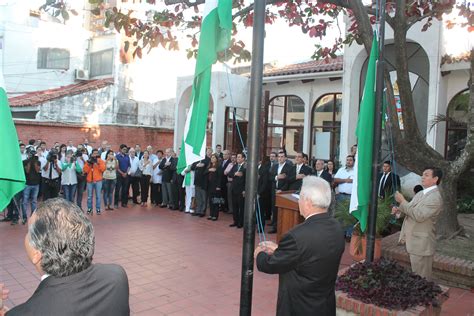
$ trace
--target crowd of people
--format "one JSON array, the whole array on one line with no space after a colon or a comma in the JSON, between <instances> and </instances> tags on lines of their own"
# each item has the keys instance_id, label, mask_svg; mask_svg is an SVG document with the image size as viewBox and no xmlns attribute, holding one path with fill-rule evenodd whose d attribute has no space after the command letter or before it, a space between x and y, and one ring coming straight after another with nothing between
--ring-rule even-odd
<instances>
[{"instance_id":1,"label":"crowd of people","mask_svg":"<svg viewBox=\"0 0 474 316\"><path fill-rule=\"evenodd\" d=\"M26 188L12 199L5 220L13 225L21 221L25 225L28 215L28 208L31 215L36 208L38 197L44 201L60 195L67 200L75 203L90 215L99 215L104 211L112 211L122 208L127 208L130 202L146 207L150 204L154 207L166 208L183 212L217 221L221 212L233 214L233 221L229 226L243 228L246 169L246 153L233 153L228 150L223 150L221 145L207 149L205 158L189 166L180 172L177 171L178 155L172 148L156 150L150 145L143 149L138 143L134 146L120 145L115 152L107 141L103 140L98 148L93 148L86 138L82 143L77 145L70 141L65 144L56 143L49 149L45 141L31 139L27 144L20 142L20 150L23 161L26 179ZM284 148L263 158L258 165L258 195L256 207L261 218L259 229L263 229L266 221L269 221L269 233L276 233L278 213L275 205L276 193L289 190L299 191L304 177L314 175L323 179L329 183L333 194L333 200L329 212L334 213L334 202L349 199L352 191L352 180L354 176L355 146L347 157L345 166L337 171L335 162L314 159L310 161L308 155L302 152L296 154L294 161L289 159ZM85 192L87 196L87 205L83 209L83 198Z\"/></svg>"}]
</instances>

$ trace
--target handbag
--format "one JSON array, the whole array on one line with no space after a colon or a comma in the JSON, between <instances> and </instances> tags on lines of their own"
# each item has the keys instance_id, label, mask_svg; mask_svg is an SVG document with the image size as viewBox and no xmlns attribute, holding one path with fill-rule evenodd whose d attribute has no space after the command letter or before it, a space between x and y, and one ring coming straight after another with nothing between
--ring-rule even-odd
<instances>
[{"instance_id":1,"label":"handbag","mask_svg":"<svg viewBox=\"0 0 474 316\"><path fill-rule=\"evenodd\" d=\"M142 177L143 174L141 169L140 171L140 168L137 168L137 169L133 175L133 177Z\"/></svg>"}]
</instances>

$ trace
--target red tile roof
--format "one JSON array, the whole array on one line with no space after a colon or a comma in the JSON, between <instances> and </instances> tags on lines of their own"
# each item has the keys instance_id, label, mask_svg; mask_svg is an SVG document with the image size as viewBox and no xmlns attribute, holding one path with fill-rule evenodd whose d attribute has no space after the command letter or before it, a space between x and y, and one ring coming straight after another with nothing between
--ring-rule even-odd
<instances>
[{"instance_id":1,"label":"red tile roof","mask_svg":"<svg viewBox=\"0 0 474 316\"><path fill-rule=\"evenodd\" d=\"M67 96L71 96L98 89L105 87L114 83L112 78L105 79L101 79L86 81L57 88L27 93L26 94L10 98L9 99L9 103L11 107L18 107L33 106L41 104L49 101Z\"/></svg>"},{"instance_id":2,"label":"red tile roof","mask_svg":"<svg viewBox=\"0 0 474 316\"><path fill-rule=\"evenodd\" d=\"M338 57L333 59L325 60L311 61L295 64L288 65L283 67L275 68L265 71L263 75L264 77L279 76L300 74L324 72L337 71L343 70L343 56Z\"/></svg>"}]
</instances>

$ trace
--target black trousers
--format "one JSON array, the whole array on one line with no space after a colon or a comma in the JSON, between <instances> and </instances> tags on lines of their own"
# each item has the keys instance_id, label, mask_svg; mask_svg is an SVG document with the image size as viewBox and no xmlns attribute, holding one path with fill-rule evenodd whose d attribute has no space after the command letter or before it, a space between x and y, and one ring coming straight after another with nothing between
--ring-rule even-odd
<instances>
[{"instance_id":1,"label":"black trousers","mask_svg":"<svg viewBox=\"0 0 474 316\"><path fill-rule=\"evenodd\" d=\"M278 224L278 210L275 204L276 202L276 192L273 188L272 190L271 195L271 202L272 216L272 220L271 224L276 231Z\"/></svg>"},{"instance_id":2,"label":"black trousers","mask_svg":"<svg viewBox=\"0 0 474 316\"><path fill-rule=\"evenodd\" d=\"M142 177L140 179L141 200L142 203L146 203L148 201L149 189L150 182L151 176L149 175L142 175ZM133 200L136 201L136 199Z\"/></svg>"},{"instance_id":3,"label":"black trousers","mask_svg":"<svg viewBox=\"0 0 474 316\"><path fill-rule=\"evenodd\" d=\"M114 203L117 207L120 201L122 205L127 205L128 201L128 186L129 178L128 176L124 178L119 174L117 174L117 180L115 190L114 199Z\"/></svg>"},{"instance_id":4,"label":"black trousers","mask_svg":"<svg viewBox=\"0 0 474 316\"><path fill-rule=\"evenodd\" d=\"M221 197L221 194L216 192L210 192L209 195L209 200L210 216L213 217L218 218L219 214L219 204L215 204L213 203L213 199L220 197Z\"/></svg>"},{"instance_id":5,"label":"black trousers","mask_svg":"<svg viewBox=\"0 0 474 316\"><path fill-rule=\"evenodd\" d=\"M244 212L244 198L241 192L237 193L237 194L233 192L232 196L233 208L233 216L234 224L235 224L240 227L243 226Z\"/></svg>"},{"instance_id":6,"label":"black trousers","mask_svg":"<svg viewBox=\"0 0 474 316\"><path fill-rule=\"evenodd\" d=\"M60 182L59 178L55 179L52 179L42 178L42 182L41 186L43 195L43 201L46 201L47 199L59 197L58 196L60 188Z\"/></svg>"},{"instance_id":7,"label":"black trousers","mask_svg":"<svg viewBox=\"0 0 474 316\"><path fill-rule=\"evenodd\" d=\"M131 186L132 190L132 200L134 203L138 203L138 197L140 194L141 177L130 177L127 192L127 199L130 189Z\"/></svg>"},{"instance_id":8,"label":"black trousers","mask_svg":"<svg viewBox=\"0 0 474 316\"><path fill-rule=\"evenodd\" d=\"M185 188L183 188L180 184L177 189L178 191L178 200L177 198L178 203L177 207L178 207L180 211L184 211L185 209Z\"/></svg>"},{"instance_id":9,"label":"black trousers","mask_svg":"<svg viewBox=\"0 0 474 316\"><path fill-rule=\"evenodd\" d=\"M257 227L259 230L259 232L263 232L262 231L265 226L266 215L269 209L271 212L271 196L269 195L265 195L263 196L259 196L258 199L258 205L256 205L256 216L260 216L260 226L258 221L257 223Z\"/></svg>"},{"instance_id":10,"label":"black trousers","mask_svg":"<svg viewBox=\"0 0 474 316\"><path fill-rule=\"evenodd\" d=\"M157 205L162 203L162 199L161 184L159 183L152 183L151 186L151 203Z\"/></svg>"}]
</instances>

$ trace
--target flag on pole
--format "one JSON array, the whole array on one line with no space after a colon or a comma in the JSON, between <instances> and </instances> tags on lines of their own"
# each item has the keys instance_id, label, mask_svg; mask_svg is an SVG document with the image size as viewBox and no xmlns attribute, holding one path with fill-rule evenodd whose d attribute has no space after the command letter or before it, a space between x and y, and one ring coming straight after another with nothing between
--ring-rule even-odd
<instances>
[{"instance_id":1,"label":"flag on pole","mask_svg":"<svg viewBox=\"0 0 474 316\"><path fill-rule=\"evenodd\" d=\"M212 65L217 61L217 53L224 50L229 46L232 27L232 0L206 0L201 27L200 41L198 51L193 84L192 90L191 105L186 120L180 154L178 159L177 172L181 173L186 167L199 160L204 159L206 148L206 128L209 110L209 100L211 76Z\"/></svg>"},{"instance_id":2,"label":"flag on pole","mask_svg":"<svg viewBox=\"0 0 474 316\"><path fill-rule=\"evenodd\" d=\"M376 62L378 58L378 43L376 35L374 34L367 71L363 95L360 107L357 127L356 130L356 135L358 142L357 151L354 169L354 175L350 205L350 213L360 221L361 232L365 232L367 225L368 212L371 193L373 140L374 136L375 102L376 98L375 88L376 84Z\"/></svg>"},{"instance_id":3,"label":"flag on pole","mask_svg":"<svg viewBox=\"0 0 474 316\"><path fill-rule=\"evenodd\" d=\"M9 105L3 78L3 74L0 68L0 148L2 148L2 162L0 165L0 212L2 212L9 203L13 197L25 187L25 176L20 152L17 133L13 121Z\"/></svg>"}]
</instances>

